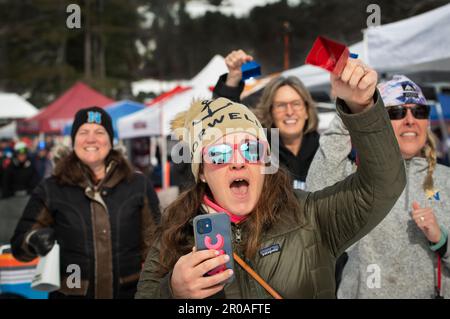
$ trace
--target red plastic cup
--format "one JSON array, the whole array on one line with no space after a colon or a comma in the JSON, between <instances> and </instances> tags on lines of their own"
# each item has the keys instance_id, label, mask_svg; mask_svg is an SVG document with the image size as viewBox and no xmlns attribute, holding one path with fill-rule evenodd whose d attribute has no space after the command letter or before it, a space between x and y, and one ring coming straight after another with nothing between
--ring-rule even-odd
<instances>
[{"instance_id":1,"label":"red plastic cup","mask_svg":"<svg viewBox=\"0 0 450 319\"><path fill-rule=\"evenodd\" d=\"M305 63L317 66L335 74L339 77L344 68L349 57L349 50L347 46L338 42L319 36L315 41L312 48L308 54Z\"/></svg>"}]
</instances>

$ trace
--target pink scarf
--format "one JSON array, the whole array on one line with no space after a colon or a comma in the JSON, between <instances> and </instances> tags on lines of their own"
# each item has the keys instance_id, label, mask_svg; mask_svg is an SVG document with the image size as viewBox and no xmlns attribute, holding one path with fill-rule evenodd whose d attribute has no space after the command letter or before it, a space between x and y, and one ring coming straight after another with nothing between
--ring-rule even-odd
<instances>
[{"instance_id":1,"label":"pink scarf","mask_svg":"<svg viewBox=\"0 0 450 319\"><path fill-rule=\"evenodd\" d=\"M237 224L247 218L247 215L240 216L233 214L215 203L205 195L203 199L204 199L204 203L208 206L213 209L217 212L223 212L227 214L230 218L231 222Z\"/></svg>"}]
</instances>

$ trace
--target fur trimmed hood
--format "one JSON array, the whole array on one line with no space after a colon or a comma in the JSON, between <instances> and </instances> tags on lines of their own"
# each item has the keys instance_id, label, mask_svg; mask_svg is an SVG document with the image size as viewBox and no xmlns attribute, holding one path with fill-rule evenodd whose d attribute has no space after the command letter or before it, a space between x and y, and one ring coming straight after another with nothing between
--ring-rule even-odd
<instances>
[{"instance_id":1,"label":"fur trimmed hood","mask_svg":"<svg viewBox=\"0 0 450 319\"><path fill-rule=\"evenodd\" d=\"M69 154L60 160L56 166L53 175L61 185L65 185L80 186L84 188L94 183L94 174L76 155L74 151ZM104 186L112 187L121 181L126 178L131 178L133 174L133 170L128 160L124 157L122 153L116 150L111 150L105 160L106 166L106 175L102 183Z\"/></svg>"}]
</instances>

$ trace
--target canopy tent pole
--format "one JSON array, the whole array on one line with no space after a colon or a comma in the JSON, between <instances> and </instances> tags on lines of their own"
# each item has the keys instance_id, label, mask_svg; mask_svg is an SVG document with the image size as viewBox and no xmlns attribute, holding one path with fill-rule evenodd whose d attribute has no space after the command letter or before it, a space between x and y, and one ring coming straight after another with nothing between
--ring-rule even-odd
<instances>
[{"instance_id":1,"label":"canopy tent pole","mask_svg":"<svg viewBox=\"0 0 450 319\"><path fill-rule=\"evenodd\" d=\"M127 157L127 158L131 163L132 158L132 154L131 139L124 139L122 140L125 146Z\"/></svg>"},{"instance_id":2,"label":"canopy tent pole","mask_svg":"<svg viewBox=\"0 0 450 319\"><path fill-rule=\"evenodd\" d=\"M170 186L170 182L168 178L168 171L169 173L168 167L169 163L167 159L167 140L165 136L164 135L160 137L160 146L161 154L162 162L161 160L162 170L162 177L161 175L162 181L162 189L166 189Z\"/></svg>"},{"instance_id":3,"label":"canopy tent pole","mask_svg":"<svg viewBox=\"0 0 450 319\"><path fill-rule=\"evenodd\" d=\"M160 140L159 146L160 144L161 164L161 175L162 189L165 190L170 186L170 175L168 178L168 165L171 165L170 164L167 159L167 141L166 137L164 133L164 113L161 104L160 109L160 136L159 140Z\"/></svg>"}]
</instances>

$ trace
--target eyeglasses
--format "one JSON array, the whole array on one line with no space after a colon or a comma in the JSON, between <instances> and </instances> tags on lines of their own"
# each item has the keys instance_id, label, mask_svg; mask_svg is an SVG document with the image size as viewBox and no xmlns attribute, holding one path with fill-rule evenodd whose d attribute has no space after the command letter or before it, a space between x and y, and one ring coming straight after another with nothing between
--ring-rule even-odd
<instances>
[{"instance_id":1,"label":"eyeglasses","mask_svg":"<svg viewBox=\"0 0 450 319\"><path fill-rule=\"evenodd\" d=\"M301 100L292 100L294 101L286 102L275 102L273 103L273 107L274 111L279 112L285 112L287 109L288 105L291 105L292 108L297 111L304 109L305 105L303 101Z\"/></svg>"},{"instance_id":2,"label":"eyeglasses","mask_svg":"<svg viewBox=\"0 0 450 319\"><path fill-rule=\"evenodd\" d=\"M417 119L428 119L430 112L430 107L427 105L419 105L417 104L413 106L407 106L401 105L391 106L387 108L387 111L391 120L398 120L402 119L406 117L407 111L408 109L411 110L412 115Z\"/></svg>"},{"instance_id":3,"label":"eyeglasses","mask_svg":"<svg viewBox=\"0 0 450 319\"><path fill-rule=\"evenodd\" d=\"M203 157L206 163L215 164L217 165L230 163L233 157L234 150L238 150L247 163L254 163L263 162L266 157L266 153L268 148L267 143L257 140L244 140L239 144L232 144L224 143L212 145L207 147L203 149Z\"/></svg>"}]
</instances>

